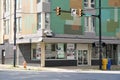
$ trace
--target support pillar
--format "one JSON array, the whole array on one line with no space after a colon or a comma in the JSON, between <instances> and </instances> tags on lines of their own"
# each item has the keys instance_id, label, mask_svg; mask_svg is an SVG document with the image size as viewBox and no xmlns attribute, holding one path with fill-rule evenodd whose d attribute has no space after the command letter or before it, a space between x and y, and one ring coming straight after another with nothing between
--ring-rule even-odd
<instances>
[{"instance_id":1,"label":"support pillar","mask_svg":"<svg viewBox=\"0 0 120 80\"><path fill-rule=\"evenodd\" d=\"M45 43L43 42L39 43L41 44L41 67L45 67Z\"/></svg>"},{"instance_id":2,"label":"support pillar","mask_svg":"<svg viewBox=\"0 0 120 80\"><path fill-rule=\"evenodd\" d=\"M43 42L40 43L41 47L41 67L45 67L45 43ZM45 25L45 13L42 9L41 16L41 27L42 33L42 37L44 37L44 33ZM41 0L42 3L46 1L45 0ZM43 8L43 5L42 6Z\"/></svg>"},{"instance_id":3,"label":"support pillar","mask_svg":"<svg viewBox=\"0 0 120 80\"><path fill-rule=\"evenodd\" d=\"M16 45L17 49L17 51L16 49L17 53L16 58L17 56L16 61L16 65L19 65L19 59L20 61L19 56L20 52L19 45Z\"/></svg>"}]
</instances>

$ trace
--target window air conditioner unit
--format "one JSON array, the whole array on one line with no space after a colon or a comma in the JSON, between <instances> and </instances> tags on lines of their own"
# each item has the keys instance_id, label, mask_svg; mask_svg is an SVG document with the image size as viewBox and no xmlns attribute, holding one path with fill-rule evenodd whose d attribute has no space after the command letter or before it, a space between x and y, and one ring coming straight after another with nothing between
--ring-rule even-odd
<instances>
[{"instance_id":1,"label":"window air conditioner unit","mask_svg":"<svg viewBox=\"0 0 120 80\"><path fill-rule=\"evenodd\" d=\"M50 30L45 30L44 33L46 37L52 37L53 36L53 32Z\"/></svg>"}]
</instances>

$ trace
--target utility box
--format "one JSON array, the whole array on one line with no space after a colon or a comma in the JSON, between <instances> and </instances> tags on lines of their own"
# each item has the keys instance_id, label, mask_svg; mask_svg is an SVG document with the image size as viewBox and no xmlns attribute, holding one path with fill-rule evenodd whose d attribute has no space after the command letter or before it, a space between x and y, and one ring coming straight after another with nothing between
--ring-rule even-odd
<instances>
[{"instance_id":1,"label":"utility box","mask_svg":"<svg viewBox=\"0 0 120 80\"><path fill-rule=\"evenodd\" d=\"M102 58L102 69L105 70L107 69L108 59L104 58L103 60Z\"/></svg>"},{"instance_id":2,"label":"utility box","mask_svg":"<svg viewBox=\"0 0 120 80\"><path fill-rule=\"evenodd\" d=\"M111 70L111 61L112 60L108 59L107 70Z\"/></svg>"}]
</instances>

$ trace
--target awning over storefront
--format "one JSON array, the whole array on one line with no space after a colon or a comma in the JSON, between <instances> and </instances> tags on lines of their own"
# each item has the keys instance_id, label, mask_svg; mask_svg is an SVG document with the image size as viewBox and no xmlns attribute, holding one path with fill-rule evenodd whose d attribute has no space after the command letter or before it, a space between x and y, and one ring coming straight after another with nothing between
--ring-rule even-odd
<instances>
[{"instance_id":1,"label":"awning over storefront","mask_svg":"<svg viewBox=\"0 0 120 80\"><path fill-rule=\"evenodd\" d=\"M76 38L78 39L72 38L43 38L43 41L47 43L93 43L97 41L99 41L99 39L98 39L94 38L96 39L92 38ZM116 39L102 39L102 42L105 42L107 44L120 44L120 40Z\"/></svg>"},{"instance_id":2,"label":"awning over storefront","mask_svg":"<svg viewBox=\"0 0 120 80\"><path fill-rule=\"evenodd\" d=\"M39 37L35 37L37 38L27 38L17 39L16 43L17 41L17 44L28 43L36 43L40 42L51 43L90 43L99 42L99 38L71 38L57 37L43 37L45 38ZM105 42L107 44L120 44L120 40L118 39L112 39L108 38L107 40L107 38L103 38L102 41L103 42Z\"/></svg>"},{"instance_id":3,"label":"awning over storefront","mask_svg":"<svg viewBox=\"0 0 120 80\"><path fill-rule=\"evenodd\" d=\"M42 41L42 40L41 36L40 38L29 38L21 39L17 39L16 43L17 41L17 44L28 43L37 43Z\"/></svg>"}]
</instances>

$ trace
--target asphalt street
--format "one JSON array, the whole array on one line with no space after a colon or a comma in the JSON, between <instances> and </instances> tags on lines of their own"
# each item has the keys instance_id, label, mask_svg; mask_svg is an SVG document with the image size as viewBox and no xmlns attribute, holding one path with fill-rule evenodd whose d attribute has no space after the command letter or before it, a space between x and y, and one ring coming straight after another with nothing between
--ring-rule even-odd
<instances>
[{"instance_id":1,"label":"asphalt street","mask_svg":"<svg viewBox=\"0 0 120 80\"><path fill-rule=\"evenodd\" d=\"M44 71L21 71L5 70L0 70L0 80L120 80L120 74L118 73L119 74L113 73L101 73L97 72L99 73L89 72L60 72Z\"/></svg>"}]
</instances>

